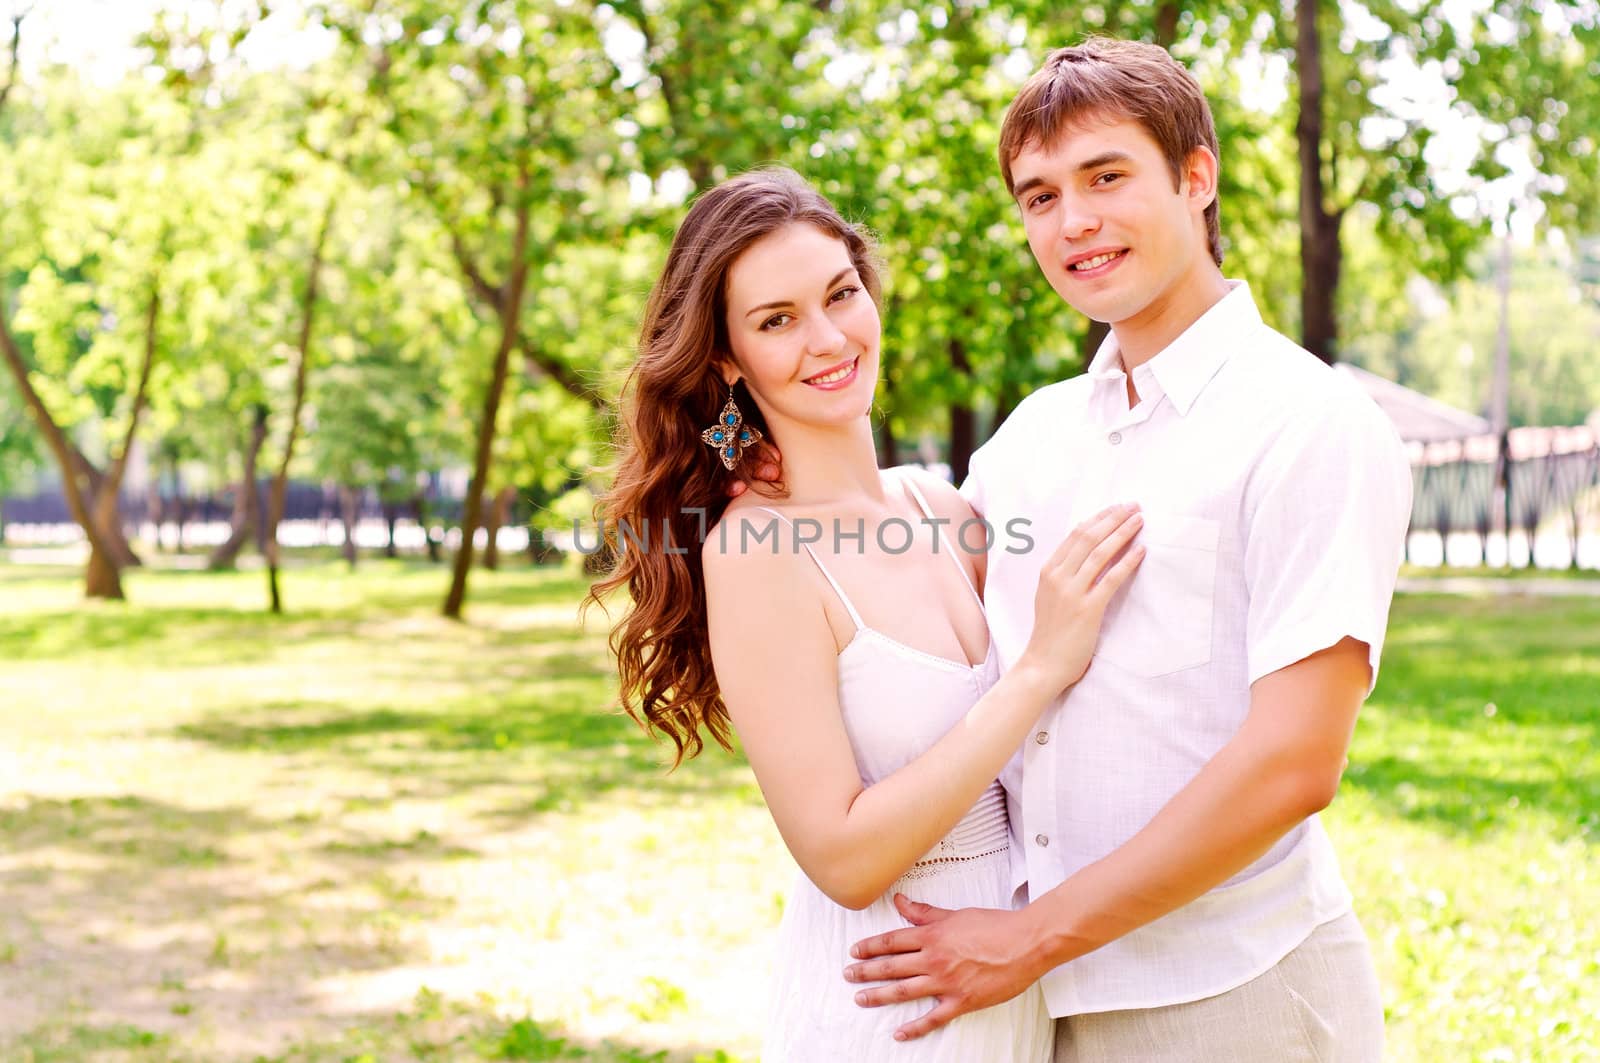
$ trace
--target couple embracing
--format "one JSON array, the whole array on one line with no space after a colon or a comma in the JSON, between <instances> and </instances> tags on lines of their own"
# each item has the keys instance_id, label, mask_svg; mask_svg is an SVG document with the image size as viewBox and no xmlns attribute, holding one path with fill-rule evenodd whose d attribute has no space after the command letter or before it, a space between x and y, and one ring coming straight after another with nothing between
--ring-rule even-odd
<instances>
[{"instance_id":1,"label":"couple embracing","mask_svg":"<svg viewBox=\"0 0 1600 1063\"><path fill-rule=\"evenodd\" d=\"M1223 278L1217 203L1218 147L1209 107L1189 72L1155 46L1099 39L1053 53L1013 100L1000 135L999 162L1040 268L1061 298L1111 331L1085 373L1032 393L976 454L960 491L919 469L878 469L868 420L879 366L879 277L870 240L792 172L762 169L701 194L680 227L650 299L625 402L622 460L603 514L639 528L666 523L688 552L628 548L596 594L626 586L634 605L613 632L627 708L686 755L737 733L783 839L803 872L785 909L763 1058L767 1063L1378 1060L1383 1012L1368 946L1317 813L1334 798L1358 710L1374 683L1410 505L1411 476L1393 428L1365 396L1263 322L1246 286Z\"/></svg>"}]
</instances>

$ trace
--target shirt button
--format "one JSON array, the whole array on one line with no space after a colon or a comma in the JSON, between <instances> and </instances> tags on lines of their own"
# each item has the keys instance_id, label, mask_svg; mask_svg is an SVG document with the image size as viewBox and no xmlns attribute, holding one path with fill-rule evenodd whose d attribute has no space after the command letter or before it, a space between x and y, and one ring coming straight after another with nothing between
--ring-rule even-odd
<instances>
[{"instance_id":1,"label":"shirt button","mask_svg":"<svg viewBox=\"0 0 1600 1063\"><path fill-rule=\"evenodd\" d=\"M1108 437L1109 441L1113 445L1118 445L1122 440L1122 434L1118 431L1112 431Z\"/></svg>"},{"instance_id":2,"label":"shirt button","mask_svg":"<svg viewBox=\"0 0 1600 1063\"><path fill-rule=\"evenodd\" d=\"M1049 734L1045 731L1040 731L1035 736L1036 743L1040 745L1044 745L1048 743L1049 739Z\"/></svg>"},{"instance_id":3,"label":"shirt button","mask_svg":"<svg viewBox=\"0 0 1600 1063\"><path fill-rule=\"evenodd\" d=\"M1036 835L1035 840L1036 844L1042 847L1047 847L1049 843L1049 840L1047 835L1041 833Z\"/></svg>"}]
</instances>

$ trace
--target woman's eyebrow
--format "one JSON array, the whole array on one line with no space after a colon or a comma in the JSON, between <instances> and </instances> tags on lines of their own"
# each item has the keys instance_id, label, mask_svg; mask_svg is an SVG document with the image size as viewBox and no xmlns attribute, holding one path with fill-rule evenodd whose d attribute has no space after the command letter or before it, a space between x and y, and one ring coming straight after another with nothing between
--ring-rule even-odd
<instances>
[{"instance_id":1,"label":"woman's eyebrow","mask_svg":"<svg viewBox=\"0 0 1600 1063\"><path fill-rule=\"evenodd\" d=\"M758 305L748 310L745 316L749 316L759 311L784 307L794 305L792 300L779 300ZM854 270L854 266L847 266L832 277L824 287L831 288L847 275Z\"/></svg>"}]
</instances>

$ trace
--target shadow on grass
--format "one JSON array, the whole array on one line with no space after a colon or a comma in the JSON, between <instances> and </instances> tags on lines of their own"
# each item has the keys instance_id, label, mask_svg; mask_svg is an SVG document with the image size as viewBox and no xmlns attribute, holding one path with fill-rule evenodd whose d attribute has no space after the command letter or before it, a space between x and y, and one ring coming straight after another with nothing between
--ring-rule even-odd
<instances>
[{"instance_id":1,"label":"shadow on grass","mask_svg":"<svg viewBox=\"0 0 1600 1063\"><path fill-rule=\"evenodd\" d=\"M252 1063L306 1063L323 1060L356 1061L397 1058L390 1053L403 1047L403 1058L429 1061L446 1060L567 1061L574 1063L739 1063L739 1058L719 1048L704 1046L661 1048L638 1036L597 1040L570 1035L553 1024L531 1018L505 1019L486 1006L448 999L431 990L422 989L407 1010L386 1017L383 1026L349 1030L336 1041L303 1041L282 1055L260 1056Z\"/></svg>"},{"instance_id":2,"label":"shadow on grass","mask_svg":"<svg viewBox=\"0 0 1600 1063\"><path fill-rule=\"evenodd\" d=\"M1453 832L1474 834L1496 829L1514 829L1530 817L1549 817L1560 836L1583 836L1600 841L1600 602L1516 598L1492 600L1436 597L1404 597L1396 600L1378 693L1358 726L1345 785L1365 792L1393 814Z\"/></svg>"},{"instance_id":3,"label":"shadow on grass","mask_svg":"<svg viewBox=\"0 0 1600 1063\"><path fill-rule=\"evenodd\" d=\"M292 823L264 818L236 806L197 811L135 797L37 801L0 813L8 860L0 876L0 943L6 951L0 969L0 1060L113 1059L142 1063L251 1059L261 1063L346 1063L351 1060L573 1060L588 1063L666 1063L732 1060L717 1049L667 1051L639 1037L593 1042L564 1037L530 1019L509 1020L498 1015L491 1000L460 1001L422 987L407 1008L364 1007L343 996L330 997L321 982L331 975L411 967L426 960L426 950L392 931L400 919L436 917L448 902L383 879L377 869L401 852L439 855L435 839L421 834L405 845L363 848L353 843L317 847L318 871L333 861L344 881L305 881L287 889L285 872L263 875L244 858L265 835L293 833ZM364 903L336 886L363 886L368 875L379 904Z\"/></svg>"},{"instance_id":4,"label":"shadow on grass","mask_svg":"<svg viewBox=\"0 0 1600 1063\"><path fill-rule=\"evenodd\" d=\"M324 1005L318 982L331 973L385 970L426 959L426 948L402 931L407 923L438 917L450 904L396 878L392 862L400 852L432 858L448 848L421 833L395 847L314 817L267 818L242 807L188 808L136 796L35 801L0 811L7 861L0 873L0 895L8 899L0 928L9 959L0 965L0 998L32 1006L47 1024L13 1043L40 1058L97 1058L96 1049L151 1049L151 1060L183 1058L166 1039L197 1022L233 1023L253 1014L279 1020L273 1009L298 1012L322 1025L345 1023L342 1002ZM292 867L259 856L281 851L283 838L304 839Z\"/></svg>"},{"instance_id":5,"label":"shadow on grass","mask_svg":"<svg viewBox=\"0 0 1600 1063\"><path fill-rule=\"evenodd\" d=\"M8 562L0 551L0 586L45 583L58 584L75 581L81 583L85 574L81 566L19 564Z\"/></svg>"},{"instance_id":6,"label":"shadow on grass","mask_svg":"<svg viewBox=\"0 0 1600 1063\"><path fill-rule=\"evenodd\" d=\"M741 761L715 750L669 775L670 745L648 741L629 717L604 707L593 666L575 654L568 666L575 681L558 681L549 674L541 692L479 699L431 710L382 708L353 712L331 703L316 705L277 703L244 713L219 714L175 728L176 736L230 750L312 755L323 768L340 772L358 771L383 776L396 796L433 799L466 792L494 796L488 816L511 819L557 810L570 811L602 797L620 795L640 804L689 797L727 797L743 802L760 802Z\"/></svg>"},{"instance_id":7,"label":"shadow on grass","mask_svg":"<svg viewBox=\"0 0 1600 1063\"><path fill-rule=\"evenodd\" d=\"M66 606L0 615L0 659L59 660L86 653L150 654L167 667L267 660L281 650L332 636L361 634L364 626L417 616L437 617L448 580L447 570L414 560L371 561L370 570L351 573L338 563L309 564L285 575L286 614L275 616L266 611L260 575L195 571L140 571L126 603L72 601ZM468 605L467 628L472 628L472 609L571 607L570 620L516 629L483 628L482 636L494 646L584 637L577 627L577 602L588 586L584 580L563 570L523 568L494 573L476 573ZM62 568L0 565L0 598L8 585L61 583L75 574ZM196 597L212 600L194 605Z\"/></svg>"},{"instance_id":8,"label":"shadow on grass","mask_svg":"<svg viewBox=\"0 0 1600 1063\"><path fill-rule=\"evenodd\" d=\"M157 654L163 667L255 662L272 657L283 644L314 640L347 630L351 622L334 614L308 610L284 617L227 608L179 607L143 608L131 605L119 610L82 608L53 613L36 612L22 616L0 616L0 659L63 659L86 653Z\"/></svg>"}]
</instances>

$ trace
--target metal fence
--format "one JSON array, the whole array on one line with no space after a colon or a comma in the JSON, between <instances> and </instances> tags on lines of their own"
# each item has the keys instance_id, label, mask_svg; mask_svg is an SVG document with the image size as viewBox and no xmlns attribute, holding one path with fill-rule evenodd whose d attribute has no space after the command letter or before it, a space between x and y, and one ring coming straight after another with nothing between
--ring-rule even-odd
<instances>
[{"instance_id":1,"label":"metal fence","mask_svg":"<svg viewBox=\"0 0 1600 1063\"><path fill-rule=\"evenodd\" d=\"M1600 440L1590 428L1529 428L1512 429L1503 440L1493 435L1411 446L1414 486L1412 534L1433 532L1445 553L1450 542L1476 537L1478 563L1488 563L1491 540L1501 542L1503 564L1560 563L1555 543L1565 540L1565 563L1573 567L1600 567ZM1525 549L1520 556L1511 551L1512 538L1520 533Z\"/></svg>"}]
</instances>

